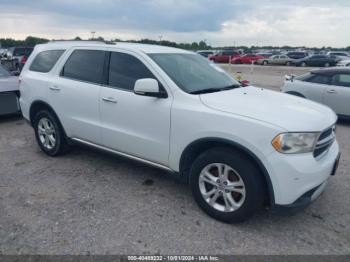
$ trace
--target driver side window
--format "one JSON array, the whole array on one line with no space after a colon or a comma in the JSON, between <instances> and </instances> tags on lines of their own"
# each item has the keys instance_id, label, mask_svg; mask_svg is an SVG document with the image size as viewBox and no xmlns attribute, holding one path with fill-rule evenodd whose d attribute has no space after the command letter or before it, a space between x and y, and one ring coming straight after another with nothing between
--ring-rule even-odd
<instances>
[{"instance_id":1,"label":"driver side window","mask_svg":"<svg viewBox=\"0 0 350 262\"><path fill-rule=\"evenodd\" d=\"M110 61L108 82L108 86L114 87L126 90L131 92L134 88L135 82L140 79L146 78L150 78L157 79L150 71L140 60L133 56L128 54L116 52L112 52L110 57Z\"/></svg>"}]
</instances>

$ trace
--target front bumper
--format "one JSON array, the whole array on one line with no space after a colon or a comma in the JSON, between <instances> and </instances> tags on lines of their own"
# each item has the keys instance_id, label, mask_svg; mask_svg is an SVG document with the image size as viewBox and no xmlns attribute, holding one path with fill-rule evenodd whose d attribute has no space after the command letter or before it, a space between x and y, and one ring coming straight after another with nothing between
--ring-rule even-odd
<instances>
[{"instance_id":1,"label":"front bumper","mask_svg":"<svg viewBox=\"0 0 350 262\"><path fill-rule=\"evenodd\" d=\"M320 159L315 159L312 153L290 155L282 154L275 152L270 155L269 160L270 168L269 172L274 193L274 208L286 207L291 208L304 206L316 199L323 191L330 176L335 174L338 164L340 155L338 142L334 140L334 142L325 155Z\"/></svg>"}]
</instances>

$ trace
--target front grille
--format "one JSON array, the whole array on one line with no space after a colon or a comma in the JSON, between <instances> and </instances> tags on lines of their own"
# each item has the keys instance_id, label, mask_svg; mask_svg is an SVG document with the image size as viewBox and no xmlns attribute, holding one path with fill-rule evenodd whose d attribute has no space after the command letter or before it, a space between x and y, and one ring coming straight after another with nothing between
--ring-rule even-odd
<instances>
[{"instance_id":1,"label":"front grille","mask_svg":"<svg viewBox=\"0 0 350 262\"><path fill-rule=\"evenodd\" d=\"M315 148L313 154L315 158L321 157L324 153L326 153L331 146L335 140L336 136L335 135L335 125L333 125L333 126L329 128L322 132L315 146Z\"/></svg>"}]
</instances>

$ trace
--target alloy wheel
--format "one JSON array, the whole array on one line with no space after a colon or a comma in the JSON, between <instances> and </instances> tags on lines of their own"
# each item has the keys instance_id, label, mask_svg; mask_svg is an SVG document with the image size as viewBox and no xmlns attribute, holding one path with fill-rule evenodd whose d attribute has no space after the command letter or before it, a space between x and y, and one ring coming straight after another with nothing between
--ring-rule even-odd
<instances>
[{"instance_id":1,"label":"alloy wheel","mask_svg":"<svg viewBox=\"0 0 350 262\"><path fill-rule=\"evenodd\" d=\"M199 188L203 198L211 207L219 211L224 212L232 212L238 209L243 205L246 196L246 192L245 185L240 175L233 168L226 164L220 163L213 163L204 167L200 174L199 179Z\"/></svg>"},{"instance_id":2,"label":"alloy wheel","mask_svg":"<svg viewBox=\"0 0 350 262\"><path fill-rule=\"evenodd\" d=\"M50 150L54 148L56 144L56 132L53 123L47 118L41 118L38 124L38 135L41 143L46 149Z\"/></svg>"}]
</instances>

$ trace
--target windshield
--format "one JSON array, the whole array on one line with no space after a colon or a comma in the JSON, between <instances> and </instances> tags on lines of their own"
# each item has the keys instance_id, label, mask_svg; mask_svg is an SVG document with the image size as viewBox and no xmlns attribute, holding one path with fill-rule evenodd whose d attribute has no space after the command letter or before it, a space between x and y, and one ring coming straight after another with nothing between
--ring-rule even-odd
<instances>
[{"instance_id":1,"label":"windshield","mask_svg":"<svg viewBox=\"0 0 350 262\"><path fill-rule=\"evenodd\" d=\"M178 86L180 88L187 93L196 94L221 91L239 87L242 85L229 75L222 69L201 56L196 54L169 54L163 53L161 54L148 54L168 75Z\"/></svg>"},{"instance_id":2,"label":"windshield","mask_svg":"<svg viewBox=\"0 0 350 262\"><path fill-rule=\"evenodd\" d=\"M6 77L11 75L7 70L0 65L0 77Z\"/></svg>"}]
</instances>

